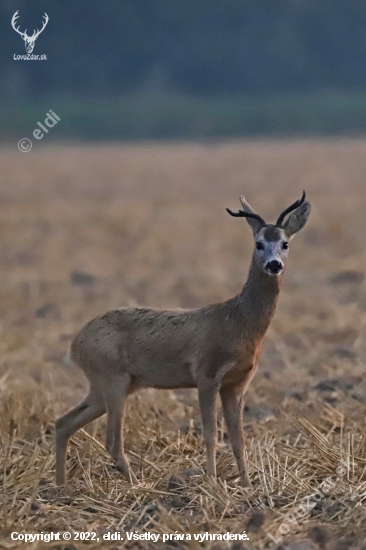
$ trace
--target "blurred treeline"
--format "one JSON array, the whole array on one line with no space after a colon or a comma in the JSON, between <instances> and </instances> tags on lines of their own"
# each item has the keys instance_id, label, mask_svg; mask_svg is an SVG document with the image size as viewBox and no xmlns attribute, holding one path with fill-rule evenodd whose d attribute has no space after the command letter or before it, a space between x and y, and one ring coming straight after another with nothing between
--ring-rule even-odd
<instances>
[{"instance_id":1,"label":"blurred treeline","mask_svg":"<svg viewBox=\"0 0 366 550\"><path fill-rule=\"evenodd\" d=\"M259 134L363 132L366 128L366 4L363 0L149 0L2 0L0 7L1 32L0 117L2 137L26 135L51 107L63 119L57 130L57 136L95 139L234 136ZM47 54L47 61L14 61L13 54L25 54L24 41L11 27L10 20L15 10L19 10L19 26L30 33L41 26L43 13L47 12L50 19L48 25L35 44L34 54Z\"/></svg>"}]
</instances>

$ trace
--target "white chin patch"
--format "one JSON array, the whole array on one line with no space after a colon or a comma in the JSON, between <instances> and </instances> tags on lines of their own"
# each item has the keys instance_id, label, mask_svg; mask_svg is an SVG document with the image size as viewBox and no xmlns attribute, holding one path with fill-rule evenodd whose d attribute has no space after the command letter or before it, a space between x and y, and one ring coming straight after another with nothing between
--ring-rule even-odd
<instances>
[{"instance_id":1,"label":"white chin patch","mask_svg":"<svg viewBox=\"0 0 366 550\"><path fill-rule=\"evenodd\" d=\"M264 270L266 274L271 275L269 276L273 276L275 277L281 275L283 271L283 269L279 270L278 272L274 272L270 270L265 268Z\"/></svg>"}]
</instances>

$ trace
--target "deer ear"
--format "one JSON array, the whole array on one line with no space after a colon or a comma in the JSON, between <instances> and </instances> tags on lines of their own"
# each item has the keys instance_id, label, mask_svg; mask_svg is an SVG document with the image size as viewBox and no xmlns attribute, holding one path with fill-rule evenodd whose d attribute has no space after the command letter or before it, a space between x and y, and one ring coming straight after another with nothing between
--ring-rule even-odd
<instances>
[{"instance_id":1,"label":"deer ear","mask_svg":"<svg viewBox=\"0 0 366 550\"><path fill-rule=\"evenodd\" d=\"M309 202L305 201L304 203L292 212L286 221L283 226L286 236L290 238L305 226L311 210L311 206Z\"/></svg>"},{"instance_id":2,"label":"deer ear","mask_svg":"<svg viewBox=\"0 0 366 550\"><path fill-rule=\"evenodd\" d=\"M251 226L254 235L256 234L263 225L264 221L260 221L260 220L253 217L247 217L246 219L247 223ZM242 208L245 213L255 214L253 209L250 205L245 199L243 195L240 198L241 205L242 203Z\"/></svg>"}]
</instances>

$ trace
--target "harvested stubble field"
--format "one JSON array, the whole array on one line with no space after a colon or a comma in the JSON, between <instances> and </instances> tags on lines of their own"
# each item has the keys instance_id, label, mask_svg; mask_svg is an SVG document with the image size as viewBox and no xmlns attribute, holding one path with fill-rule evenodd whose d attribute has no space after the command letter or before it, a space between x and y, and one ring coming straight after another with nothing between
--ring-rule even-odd
<instances>
[{"instance_id":1,"label":"harvested stubble field","mask_svg":"<svg viewBox=\"0 0 366 550\"><path fill-rule=\"evenodd\" d=\"M298 549L361 549L366 541L366 443L365 438L366 282L365 223L366 141L346 139L334 141L262 142L211 144L81 146L48 148L24 154L8 149L0 150L0 324L1 548L89 548L133 548ZM246 395L245 426L253 492L239 487L234 461L219 411L218 481L204 477L205 452L195 391L144 391L129 398L125 432L127 453L140 482L131 488L116 470L104 448L105 418L99 419L73 438L69 451L68 465L69 485L65 488L54 487L54 420L84 397L87 385L83 375L64 360L70 340L83 323L106 310L127 305L150 305L164 307L195 307L229 298L240 291L246 277L253 245L251 231L245 221L228 217L224 207L236 208L242 193L267 220L274 221L281 210L300 196L305 188L313 207L307 227L294 239L276 316L264 340L260 368ZM100 539L108 531L131 531L179 534L240 532L246 530L250 540L242 543L214 542L104 542L34 543L26 545L10 539L10 533L62 531L95 531ZM182 479L181 472L194 468L196 475Z\"/></svg>"}]
</instances>

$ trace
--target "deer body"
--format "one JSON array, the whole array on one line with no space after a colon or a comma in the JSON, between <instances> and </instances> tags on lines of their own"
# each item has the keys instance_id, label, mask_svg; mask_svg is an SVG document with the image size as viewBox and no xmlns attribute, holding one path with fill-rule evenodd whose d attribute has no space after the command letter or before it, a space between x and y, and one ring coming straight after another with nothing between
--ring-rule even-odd
<instances>
[{"instance_id":1,"label":"deer body","mask_svg":"<svg viewBox=\"0 0 366 550\"><path fill-rule=\"evenodd\" d=\"M284 229L268 225L252 211L248 204L242 199L245 214L257 239L247 282L239 295L225 302L207 306L194 310L166 310L135 308L123 308L108 312L85 325L71 344L71 358L83 370L90 382L90 393L82 403L57 421L56 458L56 479L59 484L65 483L65 465L68 440L75 431L107 411L107 447L119 469L130 482L137 482L125 456L121 431L126 400L128 394L145 387L161 389L193 388L197 386L207 453L207 475L216 476L215 452L217 436L216 417L216 395L220 393L227 428L243 486L250 486L246 461L242 414L244 393L258 366L262 340L274 314L281 286L284 266L277 272L279 260L267 259L265 268L258 248L261 241L268 242L268 248L272 250L287 238ZM303 201L296 201L297 210L306 208L306 218L311 208Z\"/></svg>"},{"instance_id":2,"label":"deer body","mask_svg":"<svg viewBox=\"0 0 366 550\"><path fill-rule=\"evenodd\" d=\"M126 372L132 377L131 390L143 387L166 389L197 387L200 378L218 380L222 383L233 378L244 377L248 369L252 369L263 336L273 315L279 291L279 280L263 281L262 286L248 284L240 295L226 302L203 307L196 310L165 310L138 308L123 308L109 312L87 324L76 337L71 347L71 357L84 371L87 376L98 375L101 363L108 361L108 367L118 372ZM252 308L256 308L257 314L255 325L250 315ZM223 381L221 375L224 371L225 375Z\"/></svg>"}]
</instances>

